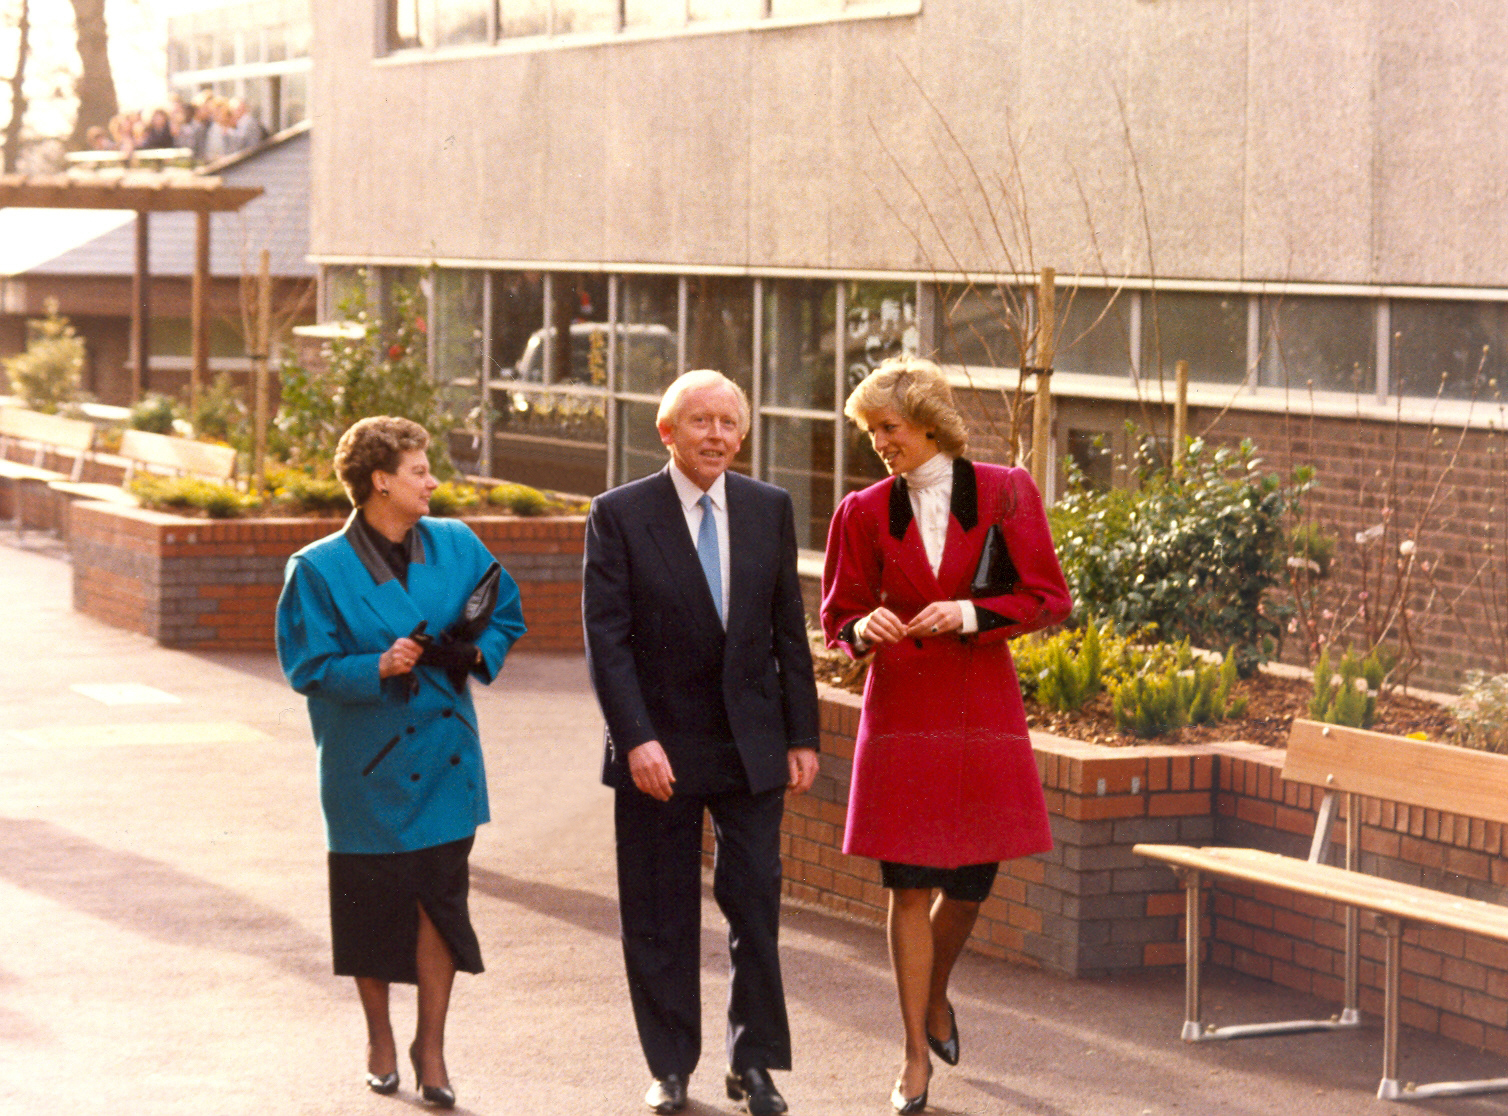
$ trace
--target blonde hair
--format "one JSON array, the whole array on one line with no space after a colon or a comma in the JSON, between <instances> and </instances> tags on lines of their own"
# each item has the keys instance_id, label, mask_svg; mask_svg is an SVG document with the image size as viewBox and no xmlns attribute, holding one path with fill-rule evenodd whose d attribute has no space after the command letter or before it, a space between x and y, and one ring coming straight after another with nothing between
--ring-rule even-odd
<instances>
[{"instance_id":1,"label":"blonde hair","mask_svg":"<svg viewBox=\"0 0 1508 1116\"><path fill-rule=\"evenodd\" d=\"M656 427L673 426L677 420L684 396L690 392L709 387L725 387L735 397L740 439L746 435L750 426L750 405L747 395L739 385L720 372L709 369L700 369L686 372L675 380L667 389L660 403L656 419Z\"/></svg>"},{"instance_id":2,"label":"blonde hair","mask_svg":"<svg viewBox=\"0 0 1508 1116\"><path fill-rule=\"evenodd\" d=\"M389 416L374 416L357 421L340 437L334 457L333 468L354 506L362 506L373 494L372 473L377 469L391 474L397 472L404 452L427 449L430 441L429 433L420 425L406 418Z\"/></svg>"},{"instance_id":3,"label":"blonde hair","mask_svg":"<svg viewBox=\"0 0 1508 1116\"><path fill-rule=\"evenodd\" d=\"M967 428L953 401L951 389L941 368L932 361L912 356L899 356L886 359L857 385L847 399L843 412L862 430L869 431L869 417L885 410L893 410L908 422L934 433L939 449L950 456L960 456L967 447Z\"/></svg>"}]
</instances>

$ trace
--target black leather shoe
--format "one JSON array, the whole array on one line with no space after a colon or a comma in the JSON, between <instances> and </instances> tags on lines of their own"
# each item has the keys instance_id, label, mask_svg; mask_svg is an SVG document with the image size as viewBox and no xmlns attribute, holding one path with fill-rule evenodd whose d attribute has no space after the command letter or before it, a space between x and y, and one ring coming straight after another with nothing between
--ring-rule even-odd
<instances>
[{"instance_id":1,"label":"black leather shoe","mask_svg":"<svg viewBox=\"0 0 1508 1116\"><path fill-rule=\"evenodd\" d=\"M456 1105L456 1096L450 1087L423 1085L418 1055L415 1048L411 1047L409 1052L422 1100L427 1105L448 1110Z\"/></svg>"},{"instance_id":2,"label":"black leather shoe","mask_svg":"<svg viewBox=\"0 0 1508 1116\"><path fill-rule=\"evenodd\" d=\"M679 1112L687 1106L687 1087L685 1078L679 1075L671 1074L663 1078L654 1080L645 1095L645 1103L655 1113L665 1114Z\"/></svg>"},{"instance_id":3,"label":"black leather shoe","mask_svg":"<svg viewBox=\"0 0 1508 1116\"><path fill-rule=\"evenodd\" d=\"M382 1095L391 1095L397 1092L399 1085L399 1074L394 1071L385 1075L377 1075L370 1072L366 1074L365 1082L370 1091Z\"/></svg>"},{"instance_id":4,"label":"black leather shoe","mask_svg":"<svg viewBox=\"0 0 1508 1116\"><path fill-rule=\"evenodd\" d=\"M727 1096L732 1100L746 1100L746 1107L750 1116L779 1116L789 1111L786 1102L776 1088L768 1072L764 1068L754 1067L739 1071L729 1068L726 1078Z\"/></svg>"},{"instance_id":5,"label":"black leather shoe","mask_svg":"<svg viewBox=\"0 0 1508 1116\"><path fill-rule=\"evenodd\" d=\"M952 1007L948 1008L951 1032L948 1039L940 1040L934 1037L929 1031L926 1036L929 1047L942 1061L951 1066L955 1066L959 1063L960 1053L959 1037L956 1021Z\"/></svg>"}]
</instances>

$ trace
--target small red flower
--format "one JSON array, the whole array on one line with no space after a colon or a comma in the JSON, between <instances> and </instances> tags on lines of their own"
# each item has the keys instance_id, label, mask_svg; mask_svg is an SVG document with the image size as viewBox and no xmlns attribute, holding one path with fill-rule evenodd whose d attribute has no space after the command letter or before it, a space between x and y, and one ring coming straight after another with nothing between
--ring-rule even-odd
<instances>
[{"instance_id":1,"label":"small red flower","mask_svg":"<svg viewBox=\"0 0 1508 1116\"><path fill-rule=\"evenodd\" d=\"M427 332L426 322L424 318L421 316L415 318L415 327L418 332L423 333Z\"/></svg>"},{"instance_id":2,"label":"small red flower","mask_svg":"<svg viewBox=\"0 0 1508 1116\"><path fill-rule=\"evenodd\" d=\"M388 355L390 359L399 359L404 353L404 347L399 343L393 343L388 350Z\"/></svg>"}]
</instances>

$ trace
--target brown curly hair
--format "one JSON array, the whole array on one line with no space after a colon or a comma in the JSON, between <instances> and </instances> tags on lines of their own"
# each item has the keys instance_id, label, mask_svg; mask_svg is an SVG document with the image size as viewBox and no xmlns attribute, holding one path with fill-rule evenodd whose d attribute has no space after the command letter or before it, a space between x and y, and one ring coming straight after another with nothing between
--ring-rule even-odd
<instances>
[{"instance_id":1,"label":"brown curly hair","mask_svg":"<svg viewBox=\"0 0 1508 1116\"><path fill-rule=\"evenodd\" d=\"M362 506L373 494L372 474L376 469L395 474L404 453L427 449L431 438L422 426L406 418L390 416L374 416L357 421L341 436L335 452L333 468L354 506Z\"/></svg>"}]
</instances>

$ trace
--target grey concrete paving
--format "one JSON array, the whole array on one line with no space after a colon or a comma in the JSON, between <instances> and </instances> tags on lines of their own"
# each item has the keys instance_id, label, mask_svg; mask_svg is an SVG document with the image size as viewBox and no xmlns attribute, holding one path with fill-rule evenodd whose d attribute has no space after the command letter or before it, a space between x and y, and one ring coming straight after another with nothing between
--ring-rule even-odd
<instances>
[{"instance_id":1,"label":"grey concrete paving","mask_svg":"<svg viewBox=\"0 0 1508 1116\"><path fill-rule=\"evenodd\" d=\"M360 1087L364 1034L351 983L329 975L324 859L307 720L269 655L189 655L72 613L67 563L38 540L27 547L0 544L0 596L7 610L0 689L0 1113L395 1114L417 1109L408 1067L398 1098L377 1098ZM495 821L480 832L473 860L474 912L489 972L457 981L447 1056L463 1113L639 1113L646 1080L628 1009L616 937L609 793L596 782L600 725L579 658L518 653L479 699ZM933 1079L933 1113L1051 1115L1378 1113L1379 1031L1189 1048L1176 1041L1183 999L1177 974L1078 982L967 956L955 982L965 1061ZM882 932L816 911L787 907L782 940L798 1069L779 1078L796 1116L882 1115L898 1056L897 1024ZM721 1015L727 963L720 918L709 901L703 922L707 1052L692 1085L692 1114L735 1111L721 1096ZM1212 1017L1277 1018L1323 1009L1273 986L1217 974L1208 997ZM1427 1036L1408 1035L1406 1077L1507 1073L1501 1062ZM180 699L172 705L106 705L69 687L89 683L142 683ZM1438 1113L1508 1112L1508 1099L1447 1100L1420 1107ZM412 995L395 995L399 1036L412 1027Z\"/></svg>"}]
</instances>

